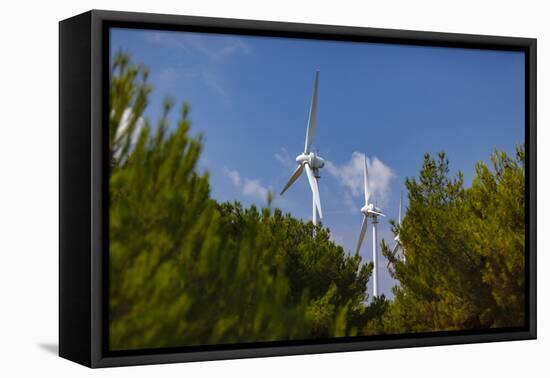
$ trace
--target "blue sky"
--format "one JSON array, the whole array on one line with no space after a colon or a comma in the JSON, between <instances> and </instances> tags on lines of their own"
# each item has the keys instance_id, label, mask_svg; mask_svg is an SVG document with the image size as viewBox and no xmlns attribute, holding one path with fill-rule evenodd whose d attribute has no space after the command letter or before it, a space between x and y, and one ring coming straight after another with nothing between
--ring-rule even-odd
<instances>
[{"instance_id":1,"label":"blue sky","mask_svg":"<svg viewBox=\"0 0 550 378\"><path fill-rule=\"evenodd\" d=\"M279 193L295 167L294 159L303 149L315 71L320 70L317 126L313 146L327 162L319 183L325 225L331 229L334 240L351 253L355 248L362 217L359 211L364 202L361 185L361 154L367 153L375 200L388 216L379 223L379 237L394 242L387 219L397 219L400 192L405 178L417 175L425 153L446 152L453 172L461 169L469 185L476 161L487 161L494 147L513 153L516 143L524 142L524 55L517 52L345 42L121 29L111 29L111 54L119 50L129 51L134 62L147 65L151 70L150 82L155 87L144 117L154 123L158 119L164 95L170 95L178 104L186 100L191 106L192 134L203 133L206 141L199 168L210 171L213 197L219 200L239 200L245 204L264 205L268 189ZM300 218L311 220L311 193L305 175L281 197L277 195L273 205ZM379 257L379 291L391 297L390 289L396 283L387 275L385 258ZM370 230L360 252L365 261L372 261Z\"/></svg>"}]
</instances>

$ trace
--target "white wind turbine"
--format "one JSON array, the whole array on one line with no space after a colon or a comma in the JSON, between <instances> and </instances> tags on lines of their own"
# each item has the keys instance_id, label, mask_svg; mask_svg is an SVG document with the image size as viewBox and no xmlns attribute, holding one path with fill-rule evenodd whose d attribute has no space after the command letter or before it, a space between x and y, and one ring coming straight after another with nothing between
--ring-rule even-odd
<instances>
[{"instance_id":1,"label":"white wind turbine","mask_svg":"<svg viewBox=\"0 0 550 378\"><path fill-rule=\"evenodd\" d=\"M359 235L359 238L357 246L356 253L359 253L368 225L368 218L372 218L373 231L372 235L373 239L373 262L374 266L373 277L373 297L378 297L378 281L377 246L377 232L378 216L385 216L379 208L375 207L373 203L370 202L370 191L368 179L367 159L365 154L364 157L364 184L365 204L360 211L364 215Z\"/></svg>"},{"instance_id":2,"label":"white wind turbine","mask_svg":"<svg viewBox=\"0 0 550 378\"><path fill-rule=\"evenodd\" d=\"M395 245L392 251L392 254L395 255L399 248L400 249L401 249L403 253L402 258L404 262L406 259L405 252L400 243L400 240L399 231L394 238L395 242ZM403 194L401 191L400 198L399 211L398 220L398 224L399 228L401 226L402 218L402 210Z\"/></svg>"},{"instance_id":3,"label":"white wind turbine","mask_svg":"<svg viewBox=\"0 0 550 378\"><path fill-rule=\"evenodd\" d=\"M317 71L315 78L313 95L310 110L306 133L304 152L296 157L296 161L298 165L287 183L280 194L282 196L286 191L300 176L305 169L312 192L313 201L313 224L317 225L318 221L322 220L322 214L318 184L318 180L320 176L319 170L324 167L324 160L309 149L312 143L317 121L317 95L318 89L319 71Z\"/></svg>"}]
</instances>

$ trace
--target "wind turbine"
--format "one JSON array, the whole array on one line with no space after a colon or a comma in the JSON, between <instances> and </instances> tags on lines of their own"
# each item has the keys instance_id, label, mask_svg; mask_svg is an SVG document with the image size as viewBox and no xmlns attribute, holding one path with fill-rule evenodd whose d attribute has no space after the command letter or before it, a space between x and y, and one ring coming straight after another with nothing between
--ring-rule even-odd
<instances>
[{"instance_id":1,"label":"wind turbine","mask_svg":"<svg viewBox=\"0 0 550 378\"><path fill-rule=\"evenodd\" d=\"M374 266L373 277L373 297L378 297L378 278L377 255L377 232L378 216L385 216L379 208L374 206L374 204L370 202L370 191L368 179L367 159L365 154L364 156L364 186L365 204L360 211L364 215L360 231L356 252L357 255L359 252L368 227L368 218L372 218L373 256L373 262Z\"/></svg>"},{"instance_id":2,"label":"wind turbine","mask_svg":"<svg viewBox=\"0 0 550 378\"><path fill-rule=\"evenodd\" d=\"M406 260L405 252L400 243L400 242L399 231L394 238L395 242L395 245L392 251L392 253L395 257L396 252L401 248L403 255L402 257L403 261L407 261ZM401 226L402 218L402 210L403 194L401 191L400 198L399 211L398 220L398 224L399 228Z\"/></svg>"},{"instance_id":3,"label":"wind turbine","mask_svg":"<svg viewBox=\"0 0 550 378\"><path fill-rule=\"evenodd\" d=\"M319 170L324 167L325 161L314 152L310 150L317 122L317 106L319 71L317 71L315 76L314 87L306 133L304 151L296 157L297 167L292 174L289 180L283 189L280 194L282 196L286 191L300 176L305 169L312 193L312 198L313 215L312 220L314 225L317 225L318 221L322 220L322 214L318 184L318 180L320 176Z\"/></svg>"}]
</instances>

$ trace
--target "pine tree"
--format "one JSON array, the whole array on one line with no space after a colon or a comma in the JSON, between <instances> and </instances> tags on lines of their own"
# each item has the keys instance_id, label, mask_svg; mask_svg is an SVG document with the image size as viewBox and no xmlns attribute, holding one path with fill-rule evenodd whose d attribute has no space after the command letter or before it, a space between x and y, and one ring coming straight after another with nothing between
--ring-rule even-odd
<instances>
[{"instance_id":1,"label":"pine tree","mask_svg":"<svg viewBox=\"0 0 550 378\"><path fill-rule=\"evenodd\" d=\"M406 184L409 194L409 208L401 226L394 224L394 232L399 234L401 243L406 255L405 262L393 254L384 242L382 247L384 255L390 260L391 272L400 284L394 288L395 297L382 322L369 332L400 333L518 326L524 322L524 201L524 148L518 148L516 159L512 159L502 152L495 152L492 157L493 172L483 163L477 163L475 177L471 188L465 189L460 171L454 178L449 178L449 164L444 154L439 154L437 160L426 154L419 178L407 179Z\"/></svg>"},{"instance_id":2,"label":"pine tree","mask_svg":"<svg viewBox=\"0 0 550 378\"><path fill-rule=\"evenodd\" d=\"M329 230L314 226L311 222L305 223L294 218L289 214L284 215L279 209L258 211L254 206L249 209L243 209L239 203L225 203L220 206L223 223L222 234L231 235L229 240L232 244L226 247L242 248L242 240L246 238L252 230L257 230L260 247L266 253L282 263L285 276L288 278L290 291L287 300L290 305L297 306L307 297L306 317L308 332L304 333L305 338L329 337L335 335L337 327L340 333L358 333L361 325L370 318L365 310L364 302L367 298L366 287L372 271L372 264L362 265L360 255L348 256L342 247L335 245L329 238Z\"/></svg>"},{"instance_id":3,"label":"pine tree","mask_svg":"<svg viewBox=\"0 0 550 378\"><path fill-rule=\"evenodd\" d=\"M483 282L490 287L492 297L496 304L491 314L494 327L524 326L525 320L525 242L526 237L525 218L525 154L524 145L516 147L516 153L513 158L503 152L495 151L491 157L492 171L486 164L478 163L476 167L476 176L469 194L469 203L473 218L470 231L474 239L474 251L484 262L482 277Z\"/></svg>"}]
</instances>

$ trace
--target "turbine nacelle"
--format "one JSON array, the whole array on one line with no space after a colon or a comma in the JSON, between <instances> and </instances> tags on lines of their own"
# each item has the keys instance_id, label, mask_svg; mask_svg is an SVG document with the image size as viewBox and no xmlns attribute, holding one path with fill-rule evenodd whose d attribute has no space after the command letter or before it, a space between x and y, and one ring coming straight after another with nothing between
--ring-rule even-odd
<instances>
[{"instance_id":1,"label":"turbine nacelle","mask_svg":"<svg viewBox=\"0 0 550 378\"><path fill-rule=\"evenodd\" d=\"M299 155L296 157L296 161L299 165L306 164L307 164L315 171L319 169L324 167L325 163L324 159L317 155L313 152L308 152L310 153L303 153Z\"/></svg>"},{"instance_id":2,"label":"turbine nacelle","mask_svg":"<svg viewBox=\"0 0 550 378\"><path fill-rule=\"evenodd\" d=\"M385 216L382 212L382 210L371 203L362 207L360 211L365 215L365 216L374 218L380 216Z\"/></svg>"}]
</instances>

